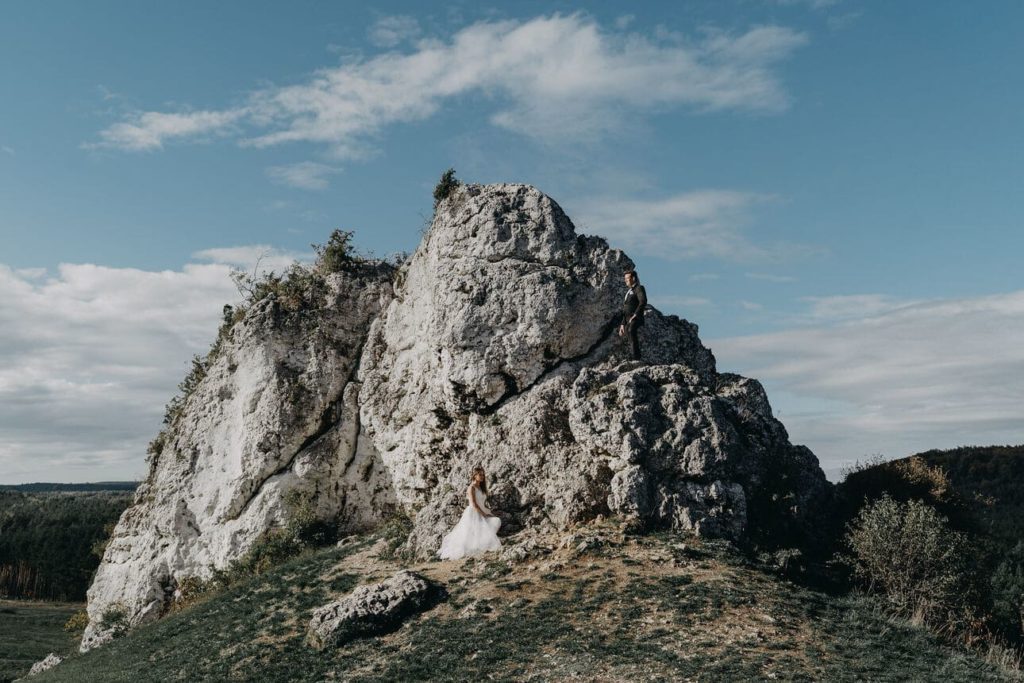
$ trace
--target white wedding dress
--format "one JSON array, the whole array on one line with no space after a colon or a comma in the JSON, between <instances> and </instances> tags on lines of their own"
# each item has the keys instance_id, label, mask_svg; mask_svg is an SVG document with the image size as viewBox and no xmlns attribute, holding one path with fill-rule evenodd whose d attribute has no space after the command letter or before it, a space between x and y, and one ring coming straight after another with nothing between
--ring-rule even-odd
<instances>
[{"instance_id":1,"label":"white wedding dress","mask_svg":"<svg viewBox=\"0 0 1024 683\"><path fill-rule=\"evenodd\" d=\"M439 553L440 559L457 559L501 548L501 543L496 534L502 521L497 517L489 517L482 515L471 505L467 504L459 522L443 539ZM486 505L486 495L479 488L474 486L473 495L479 507L487 513L491 512Z\"/></svg>"}]
</instances>

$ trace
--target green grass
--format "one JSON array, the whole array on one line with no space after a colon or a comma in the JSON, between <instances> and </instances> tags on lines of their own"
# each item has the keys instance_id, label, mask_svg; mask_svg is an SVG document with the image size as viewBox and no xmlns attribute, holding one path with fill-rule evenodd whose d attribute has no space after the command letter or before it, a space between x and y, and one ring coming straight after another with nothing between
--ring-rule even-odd
<instances>
[{"instance_id":1,"label":"green grass","mask_svg":"<svg viewBox=\"0 0 1024 683\"><path fill-rule=\"evenodd\" d=\"M53 603L2 600L0 604L0 682L10 681L27 673L33 663L44 658L51 652L65 653L78 643L63 629L63 625L73 613L85 608L83 604Z\"/></svg>"},{"instance_id":2,"label":"green grass","mask_svg":"<svg viewBox=\"0 0 1024 683\"><path fill-rule=\"evenodd\" d=\"M889 620L871 599L827 594L803 588L757 568L725 547L710 545L680 551L671 548L672 538L658 536L579 557L558 552L559 572L501 563L428 566L425 572L444 578L451 594L447 602L415 618L388 636L357 640L335 650L316 652L302 643L311 610L368 579L348 554L367 548L366 543L308 553L85 655L74 656L37 681L307 681L395 681L488 679L526 681L571 679L744 681L769 679L796 681L1002 681L1005 676L979 658L946 647L924 630ZM391 570L378 564L367 570L375 578Z\"/></svg>"}]
</instances>

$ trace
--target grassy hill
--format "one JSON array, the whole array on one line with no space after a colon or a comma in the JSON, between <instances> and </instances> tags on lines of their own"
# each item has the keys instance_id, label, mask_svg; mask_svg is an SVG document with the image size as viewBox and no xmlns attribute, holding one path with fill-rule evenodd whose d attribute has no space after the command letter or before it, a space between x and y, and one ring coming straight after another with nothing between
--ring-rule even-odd
<instances>
[{"instance_id":1,"label":"grassy hill","mask_svg":"<svg viewBox=\"0 0 1024 683\"><path fill-rule=\"evenodd\" d=\"M978 507L987 532L1004 544L1011 547L1024 539L1024 446L992 446L988 447L965 447L948 450L933 450L917 454L931 466L940 466L946 473L955 489L964 497L987 499L988 503Z\"/></svg>"},{"instance_id":2,"label":"grassy hill","mask_svg":"<svg viewBox=\"0 0 1024 683\"><path fill-rule=\"evenodd\" d=\"M301 642L312 610L364 582L381 580L405 565L389 557L386 542L372 535L342 548L331 547L301 555L261 575L244 580L92 652L71 657L36 681L248 681L543 680L830 680L894 680L1000 681L1005 675L978 657L946 647L925 630L887 618L870 598L835 596L798 586L749 561L727 545L667 534L627 537L606 521L580 528L568 539L542 536L540 548L519 562L503 562L493 555L484 560L412 563L412 568L448 586L449 599L388 635L354 642L328 653L311 651Z\"/></svg>"},{"instance_id":3,"label":"grassy hill","mask_svg":"<svg viewBox=\"0 0 1024 683\"><path fill-rule=\"evenodd\" d=\"M72 614L85 608L84 603L64 603L0 600L0 682L10 681L26 673L34 662L41 660L51 651L68 651L77 646L77 642L62 628L64 624Z\"/></svg>"}]
</instances>

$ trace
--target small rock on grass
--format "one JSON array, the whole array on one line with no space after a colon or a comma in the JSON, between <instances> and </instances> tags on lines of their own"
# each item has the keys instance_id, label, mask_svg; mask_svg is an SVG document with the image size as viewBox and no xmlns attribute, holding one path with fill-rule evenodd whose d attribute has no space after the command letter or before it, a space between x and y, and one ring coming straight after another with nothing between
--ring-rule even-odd
<instances>
[{"instance_id":1,"label":"small rock on grass","mask_svg":"<svg viewBox=\"0 0 1024 683\"><path fill-rule=\"evenodd\" d=\"M433 606L447 595L443 587L412 571L402 570L381 583L359 586L345 597L314 610L307 634L307 641L310 646L320 650L333 646L340 646L356 638L383 634L398 628L407 619Z\"/></svg>"}]
</instances>

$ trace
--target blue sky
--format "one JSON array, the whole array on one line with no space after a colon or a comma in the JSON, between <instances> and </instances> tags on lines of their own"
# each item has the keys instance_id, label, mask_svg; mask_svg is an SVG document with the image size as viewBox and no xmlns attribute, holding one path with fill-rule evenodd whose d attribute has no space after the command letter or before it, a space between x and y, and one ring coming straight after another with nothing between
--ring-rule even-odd
<instances>
[{"instance_id":1,"label":"blue sky","mask_svg":"<svg viewBox=\"0 0 1024 683\"><path fill-rule=\"evenodd\" d=\"M437 176L450 165L469 182L532 182L560 202L583 232L602 234L634 258L655 305L698 323L721 368L760 377L794 441L810 445L828 471L878 452L890 458L931 447L1021 442L1024 290L1019 277L1023 214L1024 6L1017 2L874 2L847 0L737 0L733 2L591 3L526 2L488 6L475 3L5 3L0 24L0 275L6 293L0 313L0 481L90 480L139 476L145 447L191 354L207 348L222 303L235 296L226 272L270 251L263 264L283 265L339 226L355 230L359 245L380 255L415 248Z\"/></svg>"}]
</instances>

